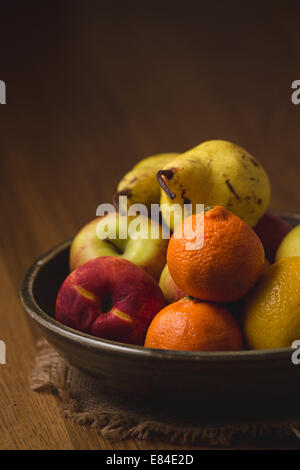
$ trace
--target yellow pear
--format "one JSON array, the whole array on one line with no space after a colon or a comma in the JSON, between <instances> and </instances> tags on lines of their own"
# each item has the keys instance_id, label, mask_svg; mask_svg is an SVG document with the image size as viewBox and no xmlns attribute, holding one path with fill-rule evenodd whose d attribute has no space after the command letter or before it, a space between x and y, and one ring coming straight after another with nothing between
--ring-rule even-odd
<instances>
[{"instance_id":1,"label":"yellow pear","mask_svg":"<svg viewBox=\"0 0 300 470\"><path fill-rule=\"evenodd\" d=\"M182 221L184 204L192 204L192 213L196 213L196 204L202 204L206 207L220 205L231 211L253 227L263 215L268 207L271 191L269 179L263 167L254 157L241 147L233 143L222 140L212 140L204 142L196 147L180 155L171 161L160 170L157 175L162 189L161 194L161 210L164 221L173 230Z\"/></svg>"}]
</instances>

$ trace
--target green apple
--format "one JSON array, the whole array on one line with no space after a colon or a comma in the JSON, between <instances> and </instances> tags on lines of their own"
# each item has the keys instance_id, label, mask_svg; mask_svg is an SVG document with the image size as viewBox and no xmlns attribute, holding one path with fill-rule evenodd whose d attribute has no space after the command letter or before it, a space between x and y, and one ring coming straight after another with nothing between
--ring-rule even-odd
<instances>
[{"instance_id":1,"label":"green apple","mask_svg":"<svg viewBox=\"0 0 300 470\"><path fill-rule=\"evenodd\" d=\"M95 219L83 227L75 237L72 243L70 251L70 267L71 271L92 259L105 256L116 256L129 260L149 273L157 281L166 262L166 253L169 240L163 237L163 232L160 224L141 215L135 216L121 216L117 213L111 213Z\"/></svg>"},{"instance_id":2,"label":"green apple","mask_svg":"<svg viewBox=\"0 0 300 470\"><path fill-rule=\"evenodd\" d=\"M169 271L167 263L162 271L159 282L159 286L161 289L164 295L166 302L169 304L177 301L185 296L185 294L175 283Z\"/></svg>"},{"instance_id":3,"label":"green apple","mask_svg":"<svg viewBox=\"0 0 300 470\"><path fill-rule=\"evenodd\" d=\"M300 256L300 225L299 225L295 227L285 236L285 237L282 241L276 253L275 260L277 261L283 258L296 256Z\"/></svg>"}]
</instances>

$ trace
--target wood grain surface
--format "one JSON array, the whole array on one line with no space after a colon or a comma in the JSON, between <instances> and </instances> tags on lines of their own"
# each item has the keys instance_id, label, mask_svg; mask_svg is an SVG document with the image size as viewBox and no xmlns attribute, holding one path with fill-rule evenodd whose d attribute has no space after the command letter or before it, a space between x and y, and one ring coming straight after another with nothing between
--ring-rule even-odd
<instances>
[{"instance_id":1,"label":"wood grain surface","mask_svg":"<svg viewBox=\"0 0 300 470\"><path fill-rule=\"evenodd\" d=\"M53 396L30 392L27 380L35 360L37 334L28 324L19 301L19 288L26 269L39 256L54 245L75 234L83 224L94 217L97 206L102 202L110 202L119 178L141 157L164 151L182 151L210 138L224 138L241 144L262 162L270 176L272 187L271 207L300 211L300 192L299 187L300 107L291 103L291 82L299 77L299 2L268 1L254 2L112 2L74 1L59 2L1 2L0 77L7 85L7 104L0 106L1 247L0 270L0 338L7 344L7 365L0 365L0 449L174 449L178 447L159 441L128 441L117 443L104 440L97 431L74 424L60 417L57 399ZM244 448L299 448L296 438L275 443L245 443Z\"/></svg>"}]
</instances>

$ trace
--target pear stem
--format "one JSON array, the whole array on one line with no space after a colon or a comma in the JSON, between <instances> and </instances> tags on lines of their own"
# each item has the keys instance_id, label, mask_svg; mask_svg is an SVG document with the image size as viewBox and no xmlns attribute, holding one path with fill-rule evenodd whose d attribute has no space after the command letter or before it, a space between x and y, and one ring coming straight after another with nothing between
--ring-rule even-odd
<instances>
[{"instance_id":1,"label":"pear stem","mask_svg":"<svg viewBox=\"0 0 300 470\"><path fill-rule=\"evenodd\" d=\"M173 200L174 199L176 198L176 194L174 193L170 190L162 177L163 176L164 176L169 180L173 177L174 173L173 174L173 170L169 169L167 170L159 170L157 174L157 179L161 187L165 192L169 198Z\"/></svg>"}]
</instances>

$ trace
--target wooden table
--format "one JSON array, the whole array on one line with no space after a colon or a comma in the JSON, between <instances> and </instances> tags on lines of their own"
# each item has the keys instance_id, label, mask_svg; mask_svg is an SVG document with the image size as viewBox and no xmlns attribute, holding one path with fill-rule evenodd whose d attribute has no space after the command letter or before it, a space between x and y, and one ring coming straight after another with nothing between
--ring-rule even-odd
<instances>
[{"instance_id":1,"label":"wooden table","mask_svg":"<svg viewBox=\"0 0 300 470\"><path fill-rule=\"evenodd\" d=\"M291 103L291 82L299 78L299 10L293 2L264 2L259 8L242 6L240 2L215 3L210 6L165 2L158 8L153 1L142 6L132 4L112 7L109 2L74 2L52 2L49 8L43 3L27 2L17 10L7 4L0 13L3 25L0 44L1 77L7 84L7 105L0 106L1 206L0 315L0 338L7 344L7 365L0 365L0 449L176 449L164 442L132 441L113 443L105 440L94 430L74 424L60 417L56 398L51 395L29 392L27 378L33 366L37 336L25 319L19 299L19 289L24 273L33 260L54 245L71 236L86 222L93 218L98 204L110 201L119 179L140 157L163 151L182 151L210 138L225 138L241 144L261 161L270 175L273 191L271 207L298 211L300 206L299 177L300 107ZM280 447L299 448L295 440L280 443Z\"/></svg>"}]
</instances>

